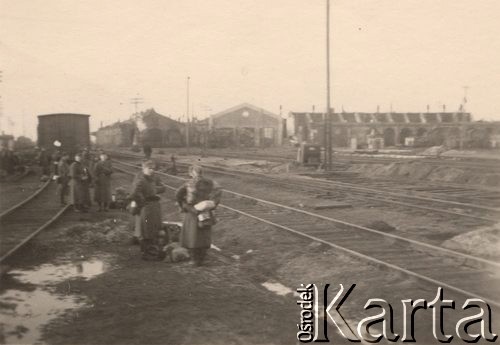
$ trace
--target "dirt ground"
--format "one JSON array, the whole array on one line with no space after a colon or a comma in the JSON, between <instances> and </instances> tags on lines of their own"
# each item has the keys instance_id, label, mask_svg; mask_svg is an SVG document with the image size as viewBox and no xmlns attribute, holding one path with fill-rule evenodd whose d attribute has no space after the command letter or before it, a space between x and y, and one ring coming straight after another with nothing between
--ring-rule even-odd
<instances>
[{"instance_id":1,"label":"dirt ground","mask_svg":"<svg viewBox=\"0 0 500 345\"><path fill-rule=\"evenodd\" d=\"M39 236L34 243L16 258L16 267L27 268L64 258L77 259L93 257L107 258L108 264L103 273L90 279L70 278L53 285L54 290L62 296L75 294L87 302L84 307L68 311L43 327L43 341L50 344L295 344L300 310L296 303L297 297L290 293L280 295L265 288L262 283L281 284L293 291L302 283L332 284L336 292L340 283L347 287L357 283L355 292L341 312L350 323L372 314L362 309L368 298L384 298L395 305L395 329L402 330L401 299L434 298L437 287L427 285L398 273L369 264L336 251L327 246L288 233L243 217L237 216L221 219L214 229L213 240L217 249L211 249L206 266L195 268L187 262L145 262L140 259L139 247L129 244L131 235L130 216L122 211L116 210L108 213L68 214L53 228ZM429 313L417 313L417 340L421 343L434 343L430 323L433 316ZM180 217L170 195L166 195L162 206L165 221L179 221ZM330 339L333 343L347 343L332 328ZM457 315L451 315L444 326L452 333ZM447 293L446 297L455 298L458 306L462 304L463 297ZM117 176L118 185L126 185L128 178Z\"/></svg>"},{"instance_id":2,"label":"dirt ground","mask_svg":"<svg viewBox=\"0 0 500 345\"><path fill-rule=\"evenodd\" d=\"M0 190L1 194L0 203L0 213L22 201L33 193L44 184L41 182L39 176L34 174L30 174L21 178L14 179L11 181L4 181L0 182Z\"/></svg>"}]
</instances>

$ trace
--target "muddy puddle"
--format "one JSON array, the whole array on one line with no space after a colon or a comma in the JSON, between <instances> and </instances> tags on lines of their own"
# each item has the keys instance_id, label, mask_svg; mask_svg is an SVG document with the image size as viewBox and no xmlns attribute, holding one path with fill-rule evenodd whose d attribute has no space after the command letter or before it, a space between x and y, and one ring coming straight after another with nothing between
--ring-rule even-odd
<instances>
[{"instance_id":1,"label":"muddy puddle","mask_svg":"<svg viewBox=\"0 0 500 345\"><path fill-rule=\"evenodd\" d=\"M66 311L79 308L87 305L84 296L73 294L63 294L55 292L55 285L71 279L91 279L111 269L111 257L96 257L83 260L62 260L57 264L45 264L28 269L11 270L2 281L2 287L0 291L0 344L43 344L41 337L41 327L62 314Z\"/></svg>"}]
</instances>

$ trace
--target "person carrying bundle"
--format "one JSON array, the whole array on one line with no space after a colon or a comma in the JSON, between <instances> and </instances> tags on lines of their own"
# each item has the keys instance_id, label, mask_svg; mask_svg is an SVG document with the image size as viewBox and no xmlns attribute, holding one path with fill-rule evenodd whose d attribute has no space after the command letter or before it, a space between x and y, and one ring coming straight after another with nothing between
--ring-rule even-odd
<instances>
[{"instance_id":1,"label":"person carrying bundle","mask_svg":"<svg viewBox=\"0 0 500 345\"><path fill-rule=\"evenodd\" d=\"M191 179L178 189L176 193L176 200L180 209L184 214L183 224L180 239L181 245L189 250L192 262L196 266L202 265L207 252L211 245L211 239L212 227L215 223L215 218L212 212L220 202L221 194L221 189L215 181L202 176L202 170L200 166L190 166L189 171Z\"/></svg>"}]
</instances>

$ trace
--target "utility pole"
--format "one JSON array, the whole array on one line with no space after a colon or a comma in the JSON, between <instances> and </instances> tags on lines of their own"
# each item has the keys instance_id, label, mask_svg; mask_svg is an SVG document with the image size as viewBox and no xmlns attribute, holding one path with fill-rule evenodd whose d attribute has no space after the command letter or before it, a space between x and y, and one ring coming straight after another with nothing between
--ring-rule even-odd
<instances>
[{"instance_id":1,"label":"utility pole","mask_svg":"<svg viewBox=\"0 0 500 345\"><path fill-rule=\"evenodd\" d=\"M2 100L1 101L2 95L0 95L0 119L3 115L3 111ZM0 83L4 82L3 81L2 78L3 80L3 72L4 71L0 70ZM1 121L0 124L1 126Z\"/></svg>"},{"instance_id":2,"label":"utility pole","mask_svg":"<svg viewBox=\"0 0 500 345\"><path fill-rule=\"evenodd\" d=\"M135 98L131 98L130 101L131 104L134 104L135 108L135 112L134 115L137 115L138 113L138 104L144 103L144 99L140 97L133 97Z\"/></svg>"},{"instance_id":3,"label":"utility pole","mask_svg":"<svg viewBox=\"0 0 500 345\"><path fill-rule=\"evenodd\" d=\"M190 143L189 132L189 95L190 89L189 91L190 82L190 78L188 75L187 80L187 91L186 110L186 149L188 154L189 152Z\"/></svg>"},{"instance_id":4,"label":"utility pole","mask_svg":"<svg viewBox=\"0 0 500 345\"><path fill-rule=\"evenodd\" d=\"M330 93L331 89L330 80L330 0L327 0L326 7L326 75L326 104L327 108L325 122L325 170L331 170L332 166L332 155L331 120L331 100Z\"/></svg>"},{"instance_id":5,"label":"utility pole","mask_svg":"<svg viewBox=\"0 0 500 345\"><path fill-rule=\"evenodd\" d=\"M464 95L462 103L462 112L464 112L465 114L466 110L467 96L467 92L469 88L468 86L463 86L464 91Z\"/></svg>"}]
</instances>

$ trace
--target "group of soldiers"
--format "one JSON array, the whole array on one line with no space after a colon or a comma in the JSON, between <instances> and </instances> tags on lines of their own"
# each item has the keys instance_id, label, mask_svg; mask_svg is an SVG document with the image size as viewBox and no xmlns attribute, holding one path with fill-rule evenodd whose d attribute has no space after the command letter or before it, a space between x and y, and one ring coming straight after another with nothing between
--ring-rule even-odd
<instances>
[{"instance_id":1,"label":"group of soldiers","mask_svg":"<svg viewBox=\"0 0 500 345\"><path fill-rule=\"evenodd\" d=\"M75 154L71 163L69 154L57 151L48 157L45 150L41 150L38 159L43 174L52 174L58 185L58 193L61 204L66 204L66 196L70 191L72 208L77 212L88 212L91 206L91 197L90 188L94 189L94 200L98 206L98 211L107 211L112 200L111 189L111 177L113 173L113 167L111 161L106 153L101 150L98 154L98 161L87 149ZM220 202L221 190L216 182L205 177L200 166L195 165L190 167L189 171L190 179L177 190L175 199L180 212L184 214L183 224L180 236L180 245L189 251L193 265L199 266L203 263L207 252L211 245L212 227L215 223L214 210ZM135 177L128 197L129 209L133 216L134 226L133 243L140 244L143 260L161 260L166 257L165 245L168 241L168 235L163 228L163 219L159 195L165 191L165 186L155 172L158 168L157 164L151 157L151 150L145 146L145 158L142 163L142 169Z\"/></svg>"},{"instance_id":2,"label":"group of soldiers","mask_svg":"<svg viewBox=\"0 0 500 345\"><path fill-rule=\"evenodd\" d=\"M88 212L92 204L90 189L94 188L94 200L98 206L98 211L107 211L112 200L111 189L111 176L113 172L112 164L106 152L100 151L98 155L98 159L91 155L88 149L75 154L71 163L70 160L70 155L61 151L56 150L51 156L42 148L38 156L38 161L44 175L48 175L52 174L58 185L57 189L59 200L62 205L66 205L66 197L69 191L71 198L71 203L76 212Z\"/></svg>"},{"instance_id":3,"label":"group of soldiers","mask_svg":"<svg viewBox=\"0 0 500 345\"><path fill-rule=\"evenodd\" d=\"M3 144L0 148L0 177L12 175L16 172L16 168L18 167L20 163L19 158L13 149L14 148L3 146Z\"/></svg>"}]
</instances>

